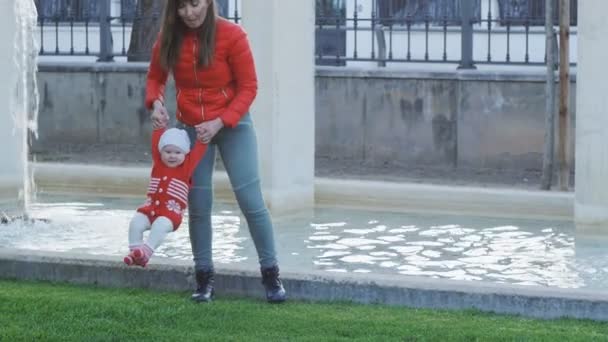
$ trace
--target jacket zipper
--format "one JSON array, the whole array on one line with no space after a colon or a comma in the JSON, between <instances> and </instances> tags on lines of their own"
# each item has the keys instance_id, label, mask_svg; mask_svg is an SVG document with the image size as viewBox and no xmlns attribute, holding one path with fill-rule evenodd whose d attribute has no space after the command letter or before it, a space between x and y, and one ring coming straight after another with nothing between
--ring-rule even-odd
<instances>
[{"instance_id":1,"label":"jacket zipper","mask_svg":"<svg viewBox=\"0 0 608 342\"><path fill-rule=\"evenodd\" d=\"M198 41L195 37L193 48L194 64L193 62L195 80L196 82L196 88L197 86L199 92L198 97L198 101L201 108L201 116L203 121L205 120L204 109L204 107L202 103L202 90L199 84L199 82L197 72L197 61L198 57L197 50L197 45Z\"/></svg>"},{"instance_id":2,"label":"jacket zipper","mask_svg":"<svg viewBox=\"0 0 608 342\"><path fill-rule=\"evenodd\" d=\"M221 91L225 98L228 99L228 96L225 90L225 88L221 88Z\"/></svg>"}]
</instances>

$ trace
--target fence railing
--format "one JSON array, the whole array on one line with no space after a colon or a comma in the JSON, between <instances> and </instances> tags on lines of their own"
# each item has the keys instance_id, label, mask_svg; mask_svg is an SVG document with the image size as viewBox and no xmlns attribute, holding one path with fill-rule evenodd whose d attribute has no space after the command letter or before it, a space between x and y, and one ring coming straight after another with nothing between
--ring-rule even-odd
<instances>
[{"instance_id":1,"label":"fence railing","mask_svg":"<svg viewBox=\"0 0 608 342\"><path fill-rule=\"evenodd\" d=\"M545 63L544 0L316 0L316 40L315 55L317 64L324 65L368 64L383 66L407 63L453 63L462 68L472 68L479 64L525 65L540 65ZM127 56L133 26L156 18L160 15L159 0L155 10L143 12L135 0L36 0L39 13L40 55L94 56L103 61L111 61L118 56ZM240 0L216 0L222 15L236 22L240 22ZM571 26L577 26L576 0L571 0ZM554 8L558 8L558 0L546 0L555 2ZM557 26L557 10L553 15Z\"/></svg>"},{"instance_id":2,"label":"fence railing","mask_svg":"<svg viewBox=\"0 0 608 342\"><path fill-rule=\"evenodd\" d=\"M153 22L160 18L162 1L146 2L152 5L150 9L145 9L137 4L137 0L35 0L38 13L38 20L40 55L65 56L85 56L98 57L98 61L111 61L118 56L128 57L129 53L128 49L133 26L146 22ZM216 0L220 14L236 23L240 23L239 7L239 0Z\"/></svg>"}]
</instances>

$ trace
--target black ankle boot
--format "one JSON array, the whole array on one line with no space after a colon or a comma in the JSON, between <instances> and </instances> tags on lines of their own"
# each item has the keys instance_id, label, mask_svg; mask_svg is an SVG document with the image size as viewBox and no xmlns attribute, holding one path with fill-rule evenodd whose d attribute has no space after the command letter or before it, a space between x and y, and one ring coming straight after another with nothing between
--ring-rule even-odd
<instances>
[{"instance_id":1,"label":"black ankle boot","mask_svg":"<svg viewBox=\"0 0 608 342\"><path fill-rule=\"evenodd\" d=\"M261 268L262 279L262 283L265 288L267 301L271 303L280 303L286 301L286 293L284 288L279 278L279 269L276 265L269 268Z\"/></svg>"},{"instance_id":2,"label":"black ankle boot","mask_svg":"<svg viewBox=\"0 0 608 342\"><path fill-rule=\"evenodd\" d=\"M199 302L209 302L213 299L214 295L214 286L213 288L214 280L214 271L204 271L198 270L195 274L197 284L197 288L195 292L191 296L192 300Z\"/></svg>"}]
</instances>

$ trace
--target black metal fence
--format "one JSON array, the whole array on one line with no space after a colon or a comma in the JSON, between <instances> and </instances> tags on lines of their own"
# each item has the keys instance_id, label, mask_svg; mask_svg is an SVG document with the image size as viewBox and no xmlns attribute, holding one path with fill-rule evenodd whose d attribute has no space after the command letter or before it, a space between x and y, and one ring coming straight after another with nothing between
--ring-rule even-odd
<instances>
[{"instance_id":1,"label":"black metal fence","mask_svg":"<svg viewBox=\"0 0 608 342\"><path fill-rule=\"evenodd\" d=\"M148 1L138 5L138 0L35 0L38 16L40 55L67 56L90 56L97 57L101 61L111 61L117 56L127 56L131 30L134 25L152 22L160 17L162 0ZM238 23L241 19L239 15L239 0L217 0L219 14ZM144 4L150 4L149 8L145 8Z\"/></svg>"},{"instance_id":2,"label":"black metal fence","mask_svg":"<svg viewBox=\"0 0 608 342\"><path fill-rule=\"evenodd\" d=\"M345 65L351 62L373 63L382 66L392 63L422 62L427 63L453 63L465 68L470 68L477 64L502 64L539 65L545 63L544 0L316 0L316 62L321 65ZM116 56L127 56L131 29L135 25L160 15L159 0L155 11L143 11L136 0L35 0L39 12L40 45L40 55L74 55L97 56L100 60L111 61ZM240 0L217 0L221 15L240 23ZM571 0L571 25L577 26L577 0ZM556 26L558 14L556 10L553 15ZM554 8L558 8L558 0L546 0L555 2Z\"/></svg>"}]
</instances>

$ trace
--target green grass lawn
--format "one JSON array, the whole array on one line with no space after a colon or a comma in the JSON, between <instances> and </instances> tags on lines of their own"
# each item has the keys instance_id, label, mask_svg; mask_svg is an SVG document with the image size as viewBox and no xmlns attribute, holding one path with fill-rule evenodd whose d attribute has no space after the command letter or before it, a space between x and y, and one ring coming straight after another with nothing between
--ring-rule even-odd
<instances>
[{"instance_id":1,"label":"green grass lawn","mask_svg":"<svg viewBox=\"0 0 608 342\"><path fill-rule=\"evenodd\" d=\"M421 310L371 305L360 305L344 303L313 303L292 301L279 305L270 305L261 300L219 297L212 304L197 304L190 302L188 293L162 292L126 289L112 289L84 286L0 280L0 341L41 340L74 340L78 341L103 340L127 341L136 340L171 340L180 341L203 340L261 341L276 340L294 340L325 341L329 340L418 341L587 341L608 340L608 324L588 321L568 320L545 321L467 311L451 311Z\"/></svg>"}]
</instances>

